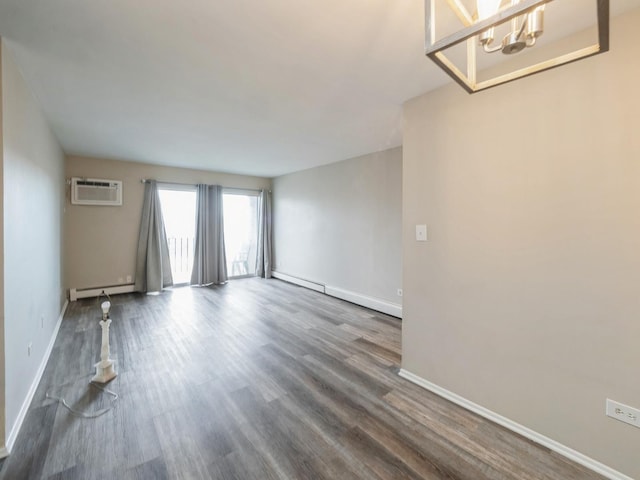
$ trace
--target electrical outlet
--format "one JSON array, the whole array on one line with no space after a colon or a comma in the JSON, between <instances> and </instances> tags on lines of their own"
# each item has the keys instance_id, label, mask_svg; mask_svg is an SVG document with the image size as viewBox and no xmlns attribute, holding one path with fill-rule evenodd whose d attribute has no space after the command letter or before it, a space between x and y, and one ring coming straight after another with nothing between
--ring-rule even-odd
<instances>
[{"instance_id":1,"label":"electrical outlet","mask_svg":"<svg viewBox=\"0 0 640 480\"><path fill-rule=\"evenodd\" d=\"M132 283L132 277L131 275L127 275L126 278L126 283L128 284Z\"/></svg>"},{"instance_id":2,"label":"electrical outlet","mask_svg":"<svg viewBox=\"0 0 640 480\"><path fill-rule=\"evenodd\" d=\"M27 349L28 356L30 357L32 349L32 342L29 342Z\"/></svg>"},{"instance_id":3,"label":"electrical outlet","mask_svg":"<svg viewBox=\"0 0 640 480\"><path fill-rule=\"evenodd\" d=\"M620 403L609 399L606 399L606 415L612 418L634 426L640 428L640 410Z\"/></svg>"},{"instance_id":4,"label":"electrical outlet","mask_svg":"<svg viewBox=\"0 0 640 480\"><path fill-rule=\"evenodd\" d=\"M398 297L402 297L403 295L403 289L397 289L397 295Z\"/></svg>"}]
</instances>

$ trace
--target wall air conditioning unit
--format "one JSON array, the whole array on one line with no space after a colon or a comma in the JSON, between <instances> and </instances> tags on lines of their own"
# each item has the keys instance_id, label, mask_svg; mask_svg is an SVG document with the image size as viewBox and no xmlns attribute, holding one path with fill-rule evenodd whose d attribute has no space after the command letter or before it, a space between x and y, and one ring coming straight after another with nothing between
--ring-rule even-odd
<instances>
[{"instance_id":1,"label":"wall air conditioning unit","mask_svg":"<svg viewBox=\"0 0 640 480\"><path fill-rule=\"evenodd\" d=\"M81 178L73 177L71 180L71 203L77 205L122 206L122 181L99 179Z\"/></svg>"}]
</instances>

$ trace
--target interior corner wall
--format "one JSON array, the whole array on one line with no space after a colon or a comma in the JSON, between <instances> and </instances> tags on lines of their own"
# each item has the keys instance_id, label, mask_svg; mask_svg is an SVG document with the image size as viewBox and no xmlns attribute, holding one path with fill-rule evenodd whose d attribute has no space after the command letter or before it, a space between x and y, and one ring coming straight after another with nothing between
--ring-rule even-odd
<instances>
[{"instance_id":1,"label":"interior corner wall","mask_svg":"<svg viewBox=\"0 0 640 480\"><path fill-rule=\"evenodd\" d=\"M402 199L402 147L391 149L275 178L273 182L274 261L277 272L341 289L391 304L402 304L396 290L402 287L401 236Z\"/></svg>"},{"instance_id":2,"label":"interior corner wall","mask_svg":"<svg viewBox=\"0 0 640 480\"><path fill-rule=\"evenodd\" d=\"M4 184L3 180L4 168L4 150L3 127L3 104L2 100L3 84L3 50L2 46L3 40L0 36L0 450L4 456L7 452L6 447L5 422L5 363L4 324L4 240Z\"/></svg>"},{"instance_id":3,"label":"interior corner wall","mask_svg":"<svg viewBox=\"0 0 640 480\"><path fill-rule=\"evenodd\" d=\"M640 383L637 371L640 360L640 154L638 79L640 75L640 44L637 40L640 10L611 20L611 51L600 55L472 95L452 84L405 103L403 198L403 256L404 272L403 369L632 477L640 479L640 430L605 416L606 397L640 409ZM411 235L416 224L428 224L430 241L418 244Z\"/></svg>"},{"instance_id":4,"label":"interior corner wall","mask_svg":"<svg viewBox=\"0 0 640 480\"><path fill-rule=\"evenodd\" d=\"M41 110L28 88L12 57L10 47L2 39L2 88L3 172L4 306L5 439L10 438L28 406L28 401L54 335L64 302L62 286L62 225L64 190L64 155Z\"/></svg>"},{"instance_id":5,"label":"interior corner wall","mask_svg":"<svg viewBox=\"0 0 640 480\"><path fill-rule=\"evenodd\" d=\"M125 161L69 156L66 160L66 176L119 180L123 182L123 206L103 206L71 205L70 200L70 189L67 189L65 224L65 289L73 288L80 289L126 284L126 278L130 275L135 282L135 265L144 190L141 179L154 179L160 182L171 182L187 184L217 184L227 187L245 189L271 189L271 180L267 178L161 166Z\"/></svg>"}]
</instances>

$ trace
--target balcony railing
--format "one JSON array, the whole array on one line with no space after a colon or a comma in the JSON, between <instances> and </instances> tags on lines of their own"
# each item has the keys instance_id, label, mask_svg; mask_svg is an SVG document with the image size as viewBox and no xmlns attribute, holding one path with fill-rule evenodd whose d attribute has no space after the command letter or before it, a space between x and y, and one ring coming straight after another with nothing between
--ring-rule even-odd
<instances>
[{"instance_id":1,"label":"balcony railing","mask_svg":"<svg viewBox=\"0 0 640 480\"><path fill-rule=\"evenodd\" d=\"M174 285L188 283L190 282L192 268L194 257L194 237L167 237L170 260Z\"/></svg>"}]
</instances>

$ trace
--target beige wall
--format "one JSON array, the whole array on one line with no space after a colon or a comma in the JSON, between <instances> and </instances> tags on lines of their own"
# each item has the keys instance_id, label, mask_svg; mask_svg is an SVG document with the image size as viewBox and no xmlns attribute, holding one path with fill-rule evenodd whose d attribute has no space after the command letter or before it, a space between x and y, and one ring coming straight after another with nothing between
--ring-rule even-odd
<instances>
[{"instance_id":1,"label":"beige wall","mask_svg":"<svg viewBox=\"0 0 640 480\"><path fill-rule=\"evenodd\" d=\"M53 337L64 300L62 285L62 224L64 193L64 155L41 110L28 88L11 56L10 48L2 41L3 199L4 283L4 351L6 438L9 444L15 439L21 416L28 407L29 394ZM30 356L27 349L30 343L32 347Z\"/></svg>"},{"instance_id":2,"label":"beige wall","mask_svg":"<svg viewBox=\"0 0 640 480\"><path fill-rule=\"evenodd\" d=\"M402 148L396 148L275 178L274 183L274 238L276 271L395 304L402 304L396 290L402 287L401 280Z\"/></svg>"},{"instance_id":3,"label":"beige wall","mask_svg":"<svg viewBox=\"0 0 640 480\"><path fill-rule=\"evenodd\" d=\"M611 52L471 96L453 84L405 103L403 202L403 251L404 277L403 368L631 476L640 479L640 430L604 416L606 397L640 408L640 383L638 379L640 328L640 98L638 91L640 44L637 40L640 10L611 21ZM431 241L418 244L414 239L414 225L427 223Z\"/></svg>"},{"instance_id":4,"label":"beige wall","mask_svg":"<svg viewBox=\"0 0 640 480\"><path fill-rule=\"evenodd\" d=\"M202 183L249 189L270 188L271 180L263 178L167 167L121 161L74 157L68 157L66 163L66 178L81 177L123 180L123 206L117 207L70 205L70 189L67 190L65 225L66 241L65 288L84 288L123 284L129 274L134 280L135 270L135 261L144 188L141 179L153 179L160 181L193 184Z\"/></svg>"},{"instance_id":5,"label":"beige wall","mask_svg":"<svg viewBox=\"0 0 640 480\"><path fill-rule=\"evenodd\" d=\"M0 36L0 448L6 448L5 424L6 420L5 411L5 373L6 363L5 359L4 336L5 313L4 304L4 179L4 168L3 109L2 95L3 89L3 51L2 44L4 41ZM6 453L3 449L2 454Z\"/></svg>"}]
</instances>

